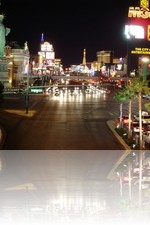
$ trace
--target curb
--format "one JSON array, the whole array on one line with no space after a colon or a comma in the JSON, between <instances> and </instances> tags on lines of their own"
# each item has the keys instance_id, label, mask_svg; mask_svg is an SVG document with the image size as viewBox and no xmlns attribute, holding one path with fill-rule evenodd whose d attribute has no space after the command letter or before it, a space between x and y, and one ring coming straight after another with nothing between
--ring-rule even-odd
<instances>
[{"instance_id":1,"label":"curb","mask_svg":"<svg viewBox=\"0 0 150 225\"><path fill-rule=\"evenodd\" d=\"M125 152L124 153L118 160L113 167L107 176L107 179L112 180L114 179L115 173L116 168L117 168L128 155L132 150L124 141L120 136L115 130L114 120L113 122L113 120L109 120L108 122L107 120L107 124L120 143L121 143L124 148Z\"/></svg>"},{"instance_id":2,"label":"curb","mask_svg":"<svg viewBox=\"0 0 150 225\"><path fill-rule=\"evenodd\" d=\"M113 122L113 120L109 120L108 122L107 120L107 124L113 133L119 141L123 146L125 150L131 150L131 149L124 141L120 136L115 130L114 120Z\"/></svg>"}]
</instances>

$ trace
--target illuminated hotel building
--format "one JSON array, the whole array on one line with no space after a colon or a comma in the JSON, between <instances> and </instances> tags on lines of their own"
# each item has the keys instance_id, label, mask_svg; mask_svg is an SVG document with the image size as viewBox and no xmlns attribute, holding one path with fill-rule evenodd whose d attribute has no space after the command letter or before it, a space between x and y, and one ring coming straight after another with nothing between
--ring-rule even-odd
<instances>
[{"instance_id":1,"label":"illuminated hotel building","mask_svg":"<svg viewBox=\"0 0 150 225\"><path fill-rule=\"evenodd\" d=\"M55 52L54 51L53 45L48 42L45 42L44 39L44 34L42 34L41 37L40 51L38 53L39 56L38 61L38 73L41 74L50 74L54 67Z\"/></svg>"},{"instance_id":2,"label":"illuminated hotel building","mask_svg":"<svg viewBox=\"0 0 150 225\"><path fill-rule=\"evenodd\" d=\"M60 74L62 70L61 59L57 59L55 58L55 54L54 50L53 45L46 41L44 41L44 35L43 32L41 36L40 51L38 53L38 62L35 63L34 59L32 62L33 66L32 67L32 73L36 73L40 75L51 75L53 74L58 75Z\"/></svg>"},{"instance_id":3,"label":"illuminated hotel building","mask_svg":"<svg viewBox=\"0 0 150 225\"><path fill-rule=\"evenodd\" d=\"M97 62L99 66L100 67L101 67L106 64L112 64L113 60L113 54L114 54L112 50L103 51L105 50L101 51L99 51L96 53L97 57Z\"/></svg>"},{"instance_id":4,"label":"illuminated hotel building","mask_svg":"<svg viewBox=\"0 0 150 225\"><path fill-rule=\"evenodd\" d=\"M146 57L150 58L150 15L149 4L149 0L140 0L140 6L135 7L131 6L129 8L128 13L128 17L125 26L125 34L127 41L127 45L128 65L128 74L135 69L137 69L138 70L141 65L139 63L142 57Z\"/></svg>"}]
</instances>

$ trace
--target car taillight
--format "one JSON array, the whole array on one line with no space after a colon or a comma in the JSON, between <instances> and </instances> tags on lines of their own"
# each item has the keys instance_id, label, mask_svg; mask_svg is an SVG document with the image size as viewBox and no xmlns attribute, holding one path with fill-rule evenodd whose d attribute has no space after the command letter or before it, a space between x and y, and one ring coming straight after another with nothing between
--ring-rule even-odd
<instances>
[{"instance_id":1,"label":"car taillight","mask_svg":"<svg viewBox=\"0 0 150 225\"><path fill-rule=\"evenodd\" d=\"M124 123L129 123L129 120L130 119L124 119ZM133 121L131 120L130 120L131 123Z\"/></svg>"}]
</instances>

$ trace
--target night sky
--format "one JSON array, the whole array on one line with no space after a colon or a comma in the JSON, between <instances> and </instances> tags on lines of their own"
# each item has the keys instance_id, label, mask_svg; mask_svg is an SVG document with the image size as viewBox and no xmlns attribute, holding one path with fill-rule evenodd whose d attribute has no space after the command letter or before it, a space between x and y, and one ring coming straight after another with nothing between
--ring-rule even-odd
<instances>
[{"instance_id":1,"label":"night sky","mask_svg":"<svg viewBox=\"0 0 150 225\"><path fill-rule=\"evenodd\" d=\"M64 1L56 0L45 0L41 1L33 0L2 0L0 12L5 15L4 24L12 30L7 37L7 41L17 41L18 45L24 46L24 42L27 41L29 46L30 52L37 54L40 49L40 41L41 33L44 33L45 40L51 43L54 48L56 58L61 58L64 67L70 66L72 64L78 64L82 63L83 53L83 49L86 48L87 54L87 61L89 62L97 59L96 54L97 51L106 50L114 50L114 57L124 57L126 54L126 42L124 34L124 26L126 22L129 6L139 6L139 0L129 0L104 0L104 2L97 0L75 0L70 1L62 0Z\"/></svg>"}]
</instances>

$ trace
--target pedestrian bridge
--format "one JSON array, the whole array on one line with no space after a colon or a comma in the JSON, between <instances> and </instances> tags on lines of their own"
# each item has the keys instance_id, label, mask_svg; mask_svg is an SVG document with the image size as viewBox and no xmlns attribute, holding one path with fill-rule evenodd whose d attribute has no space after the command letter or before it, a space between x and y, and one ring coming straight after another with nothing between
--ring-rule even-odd
<instances>
[{"instance_id":1,"label":"pedestrian bridge","mask_svg":"<svg viewBox=\"0 0 150 225\"><path fill-rule=\"evenodd\" d=\"M50 78L55 80L60 79L68 79L66 80L71 79L77 79L86 80L88 79L99 80L99 77L93 76L74 76L70 75L72 76L62 75L39 75L35 74L37 75L33 74L20 74L20 77L39 78L46 77L44 76L50 77Z\"/></svg>"}]
</instances>

